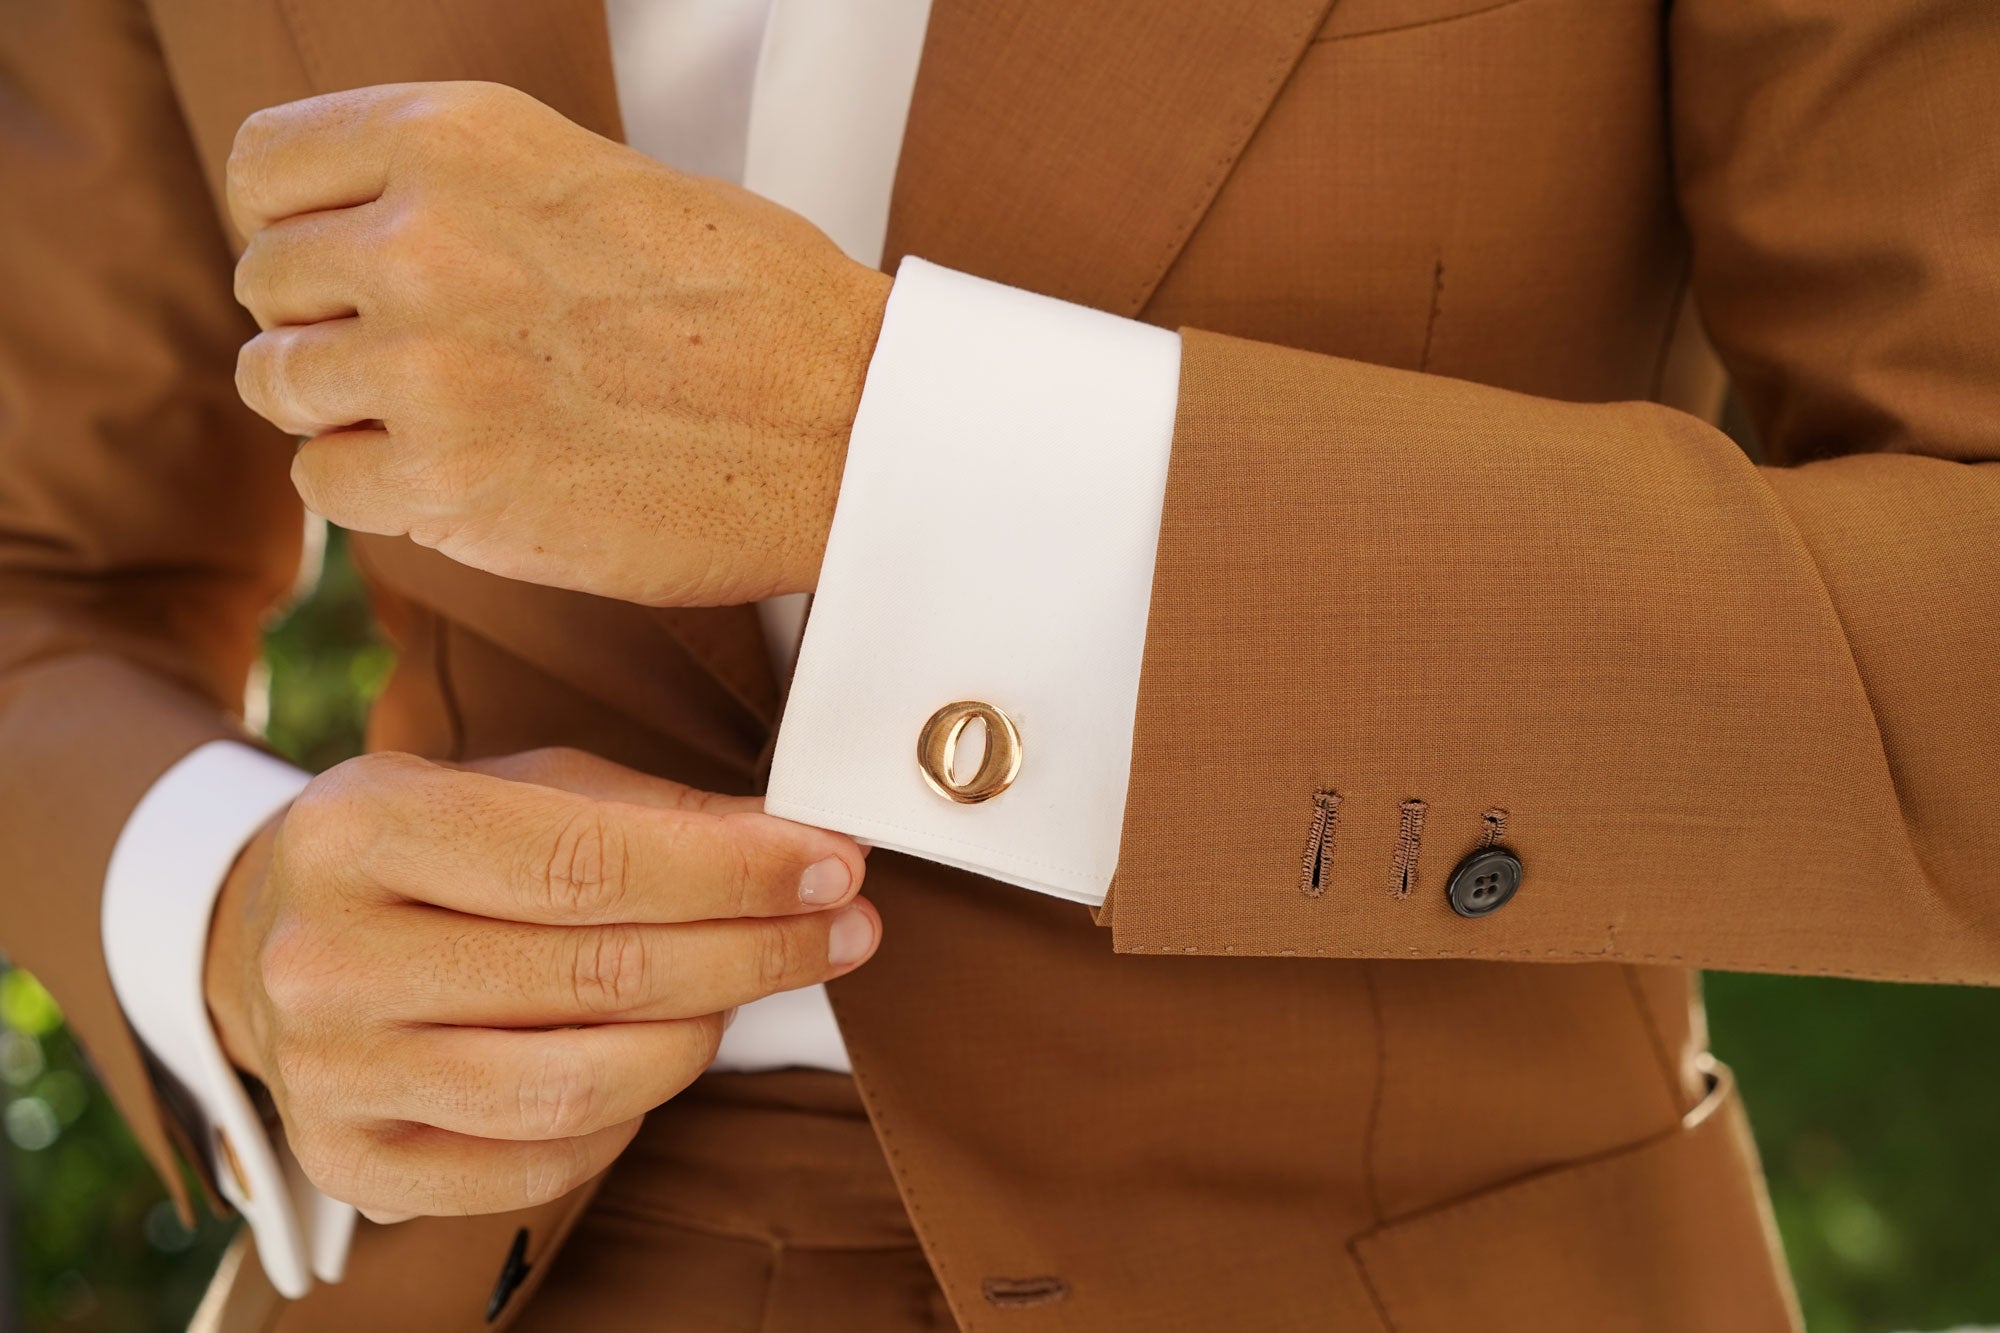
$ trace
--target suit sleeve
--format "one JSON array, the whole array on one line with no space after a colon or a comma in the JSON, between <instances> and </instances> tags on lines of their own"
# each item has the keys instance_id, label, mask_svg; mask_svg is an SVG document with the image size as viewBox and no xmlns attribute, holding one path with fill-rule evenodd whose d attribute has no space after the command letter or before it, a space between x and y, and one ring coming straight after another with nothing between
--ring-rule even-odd
<instances>
[{"instance_id":1,"label":"suit sleeve","mask_svg":"<svg viewBox=\"0 0 2000 1333\"><path fill-rule=\"evenodd\" d=\"M100 941L99 903L108 857L129 813L157 776L205 741L242 735L238 718L264 612L285 593L298 572L302 518L287 481L288 443L241 409L231 383L236 347L252 332L231 299L230 260L143 8L122 0L7 5L0 27L0 333L0 862L11 868L0 947L52 989L155 1168L178 1190L164 1106L111 991Z\"/></svg>"},{"instance_id":2,"label":"suit sleeve","mask_svg":"<svg viewBox=\"0 0 2000 1333\"><path fill-rule=\"evenodd\" d=\"M1188 332L1135 733L1134 764L1108 918L1120 951L1390 958L1592 959L1961 983L2000 984L2000 152L2000 8L1935 0L1680 0L1669 8L1673 149L1700 310L1757 422L1767 466L1700 421L1651 404L1581 405ZM1452 912L1445 891L1455 865L1490 841L1514 850L1525 872L1508 905L1476 920Z\"/></svg>"}]
</instances>

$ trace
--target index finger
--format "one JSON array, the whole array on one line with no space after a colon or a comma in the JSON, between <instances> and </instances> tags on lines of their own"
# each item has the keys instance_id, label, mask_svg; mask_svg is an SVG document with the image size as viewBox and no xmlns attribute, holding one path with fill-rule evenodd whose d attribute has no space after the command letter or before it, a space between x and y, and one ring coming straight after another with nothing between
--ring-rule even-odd
<instances>
[{"instance_id":1,"label":"index finger","mask_svg":"<svg viewBox=\"0 0 2000 1333\"><path fill-rule=\"evenodd\" d=\"M410 773L393 789L368 792L370 833L357 846L348 872L402 897L493 919L557 925L683 922L741 917L774 917L835 907L853 899L865 873L860 846L843 835L755 811L664 808L612 800L470 772L433 768Z\"/></svg>"},{"instance_id":2,"label":"index finger","mask_svg":"<svg viewBox=\"0 0 2000 1333\"><path fill-rule=\"evenodd\" d=\"M256 111L239 126L226 166L226 198L232 220L245 239L276 221L299 214L358 205L377 199L386 187L393 146L405 123L404 113L420 98L421 85L396 83L331 93Z\"/></svg>"}]
</instances>

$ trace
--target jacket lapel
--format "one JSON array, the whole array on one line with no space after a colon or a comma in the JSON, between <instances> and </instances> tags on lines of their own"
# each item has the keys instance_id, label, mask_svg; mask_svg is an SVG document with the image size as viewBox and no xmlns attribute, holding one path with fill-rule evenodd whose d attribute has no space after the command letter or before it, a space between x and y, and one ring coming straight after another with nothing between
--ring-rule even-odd
<instances>
[{"instance_id":1,"label":"jacket lapel","mask_svg":"<svg viewBox=\"0 0 2000 1333\"><path fill-rule=\"evenodd\" d=\"M1253 4L1217 4L1202 0L935 0L893 194L886 259L888 268L906 254L1126 316L1138 315L1182 248L1325 16L1333 0L1260 0Z\"/></svg>"}]
</instances>

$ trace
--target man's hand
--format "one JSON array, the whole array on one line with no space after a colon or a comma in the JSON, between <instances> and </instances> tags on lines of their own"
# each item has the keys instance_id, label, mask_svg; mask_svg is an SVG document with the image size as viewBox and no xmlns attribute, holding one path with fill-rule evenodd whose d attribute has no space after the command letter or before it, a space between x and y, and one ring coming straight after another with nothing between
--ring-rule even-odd
<instances>
[{"instance_id":1,"label":"man's hand","mask_svg":"<svg viewBox=\"0 0 2000 1333\"><path fill-rule=\"evenodd\" d=\"M874 951L881 927L872 907L854 897L864 869L863 849L843 836L763 815L756 800L706 795L575 751L537 751L460 770L393 753L359 758L323 774L245 852L225 889L212 934L205 989L227 1054L272 1089L293 1151L317 1187L374 1214L462 1214L520 1209L562 1195L603 1169L628 1144L645 1112L675 1095L709 1065L733 1006L850 972Z\"/></svg>"},{"instance_id":2,"label":"man's hand","mask_svg":"<svg viewBox=\"0 0 2000 1333\"><path fill-rule=\"evenodd\" d=\"M734 186L676 172L578 126L523 93L490 83L387 85L314 98L256 113L241 127L228 166L229 207L249 243L237 270L237 295L265 331L243 348L236 377L246 404L305 442L292 473L306 504L332 521L362 531L403 535L495 574L656 605L735 604L815 586L853 419L890 286L887 276L848 259L805 219Z\"/></svg>"}]
</instances>

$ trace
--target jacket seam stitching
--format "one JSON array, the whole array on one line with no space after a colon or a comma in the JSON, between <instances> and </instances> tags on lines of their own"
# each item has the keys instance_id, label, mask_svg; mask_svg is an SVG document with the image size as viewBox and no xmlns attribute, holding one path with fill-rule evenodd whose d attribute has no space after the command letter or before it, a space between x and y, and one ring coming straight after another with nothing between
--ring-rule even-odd
<instances>
[{"instance_id":1,"label":"jacket seam stitching","mask_svg":"<svg viewBox=\"0 0 2000 1333\"><path fill-rule=\"evenodd\" d=\"M1619 970L1655 1059L1664 1084L1670 1111L1675 1118L1682 1116L1687 1109L1680 1104L1680 1084L1662 1031L1632 967L1621 966Z\"/></svg>"},{"instance_id":2,"label":"jacket seam stitching","mask_svg":"<svg viewBox=\"0 0 2000 1333\"><path fill-rule=\"evenodd\" d=\"M1496 0L1478 8L1397 25L1315 36L1309 44L1317 46L1364 38L1416 31L1436 27L1482 16L1518 4L1522 0Z\"/></svg>"},{"instance_id":3,"label":"jacket seam stitching","mask_svg":"<svg viewBox=\"0 0 2000 1333\"><path fill-rule=\"evenodd\" d=\"M1371 966L1364 962L1360 970L1375 1041L1374 1080L1363 1138L1363 1188L1376 1227L1383 1225L1384 1215L1380 1195L1377 1155L1380 1120L1385 1098L1387 1062L1387 1027L1380 997Z\"/></svg>"},{"instance_id":4,"label":"jacket seam stitching","mask_svg":"<svg viewBox=\"0 0 2000 1333\"><path fill-rule=\"evenodd\" d=\"M1197 956L1236 952L1251 957L1309 957L1366 959L1559 959L1604 960L1724 970L1761 972L1865 980L1890 980L1914 984L1992 987L1991 978L1875 971L1760 959L1708 958L1693 962L1686 954L1633 953L1612 947L1591 950L1573 949L1370 949L1362 947L1331 949L1323 946L1275 948L1229 942L1204 941L1192 943L1166 942L1158 944L1127 943L1118 951L1137 955L1154 952Z\"/></svg>"}]
</instances>

